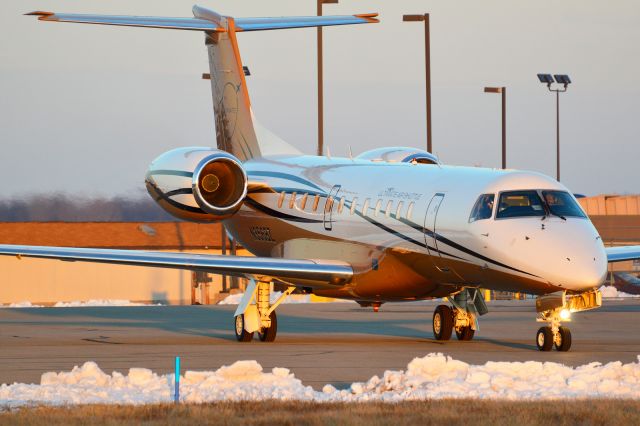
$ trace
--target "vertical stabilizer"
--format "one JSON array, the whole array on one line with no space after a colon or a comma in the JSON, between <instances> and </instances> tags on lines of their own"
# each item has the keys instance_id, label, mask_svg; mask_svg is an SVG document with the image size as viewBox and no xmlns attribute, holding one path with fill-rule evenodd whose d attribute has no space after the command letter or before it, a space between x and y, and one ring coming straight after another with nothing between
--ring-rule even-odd
<instances>
[{"instance_id":1,"label":"vertical stabilizer","mask_svg":"<svg viewBox=\"0 0 640 426\"><path fill-rule=\"evenodd\" d=\"M208 51L215 122L217 147L232 154L243 161L262 156L254 127L250 102L243 68L237 42L234 18L220 16L200 7L194 6L193 12L196 18L213 20L218 25L227 31L221 32L205 32L205 41Z\"/></svg>"}]
</instances>

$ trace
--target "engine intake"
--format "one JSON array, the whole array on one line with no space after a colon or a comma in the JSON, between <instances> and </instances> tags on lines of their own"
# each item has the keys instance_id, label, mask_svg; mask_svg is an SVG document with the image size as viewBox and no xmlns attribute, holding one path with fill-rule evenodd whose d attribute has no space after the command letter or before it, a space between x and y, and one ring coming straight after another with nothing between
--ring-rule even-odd
<instances>
[{"instance_id":1,"label":"engine intake","mask_svg":"<svg viewBox=\"0 0 640 426\"><path fill-rule=\"evenodd\" d=\"M211 158L205 158L194 172L193 181L193 193L201 208L214 215L226 215L235 213L240 206L247 192L247 177L241 165L237 159L216 155Z\"/></svg>"},{"instance_id":2,"label":"engine intake","mask_svg":"<svg viewBox=\"0 0 640 426\"><path fill-rule=\"evenodd\" d=\"M240 161L229 153L209 148L180 148L164 153L151 163L145 180L148 192L157 203L170 214L181 219L198 222L210 222L222 220L229 217L239 210L247 193L247 177Z\"/></svg>"}]
</instances>

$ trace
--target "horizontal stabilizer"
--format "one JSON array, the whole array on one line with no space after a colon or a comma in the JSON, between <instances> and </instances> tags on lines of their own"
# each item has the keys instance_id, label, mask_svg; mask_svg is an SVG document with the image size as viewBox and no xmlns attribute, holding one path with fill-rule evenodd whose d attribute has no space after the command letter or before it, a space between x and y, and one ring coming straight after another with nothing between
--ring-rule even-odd
<instances>
[{"instance_id":1,"label":"horizontal stabilizer","mask_svg":"<svg viewBox=\"0 0 640 426\"><path fill-rule=\"evenodd\" d=\"M213 22L208 20L195 18L150 17L148 16L124 16L104 15L82 14L61 14L50 12L37 11L25 14L31 16L38 16L40 21L63 22L126 26L156 28L189 30L212 31L223 31Z\"/></svg>"},{"instance_id":2,"label":"horizontal stabilizer","mask_svg":"<svg viewBox=\"0 0 640 426\"><path fill-rule=\"evenodd\" d=\"M229 17L222 16L213 11L194 5L193 10L194 18L108 15L82 14L72 14L37 11L25 14L31 16L37 16L40 21L80 23L125 26L219 32L227 31L226 21ZM377 13L336 16L279 17L234 18L236 31L250 31L297 28L357 24L372 23L380 22L375 18Z\"/></svg>"},{"instance_id":3,"label":"horizontal stabilizer","mask_svg":"<svg viewBox=\"0 0 640 426\"><path fill-rule=\"evenodd\" d=\"M334 16L284 17L246 18L235 18L236 28L243 31L252 31L278 29L313 27L357 24L372 23L377 23L376 13L370 14Z\"/></svg>"}]
</instances>

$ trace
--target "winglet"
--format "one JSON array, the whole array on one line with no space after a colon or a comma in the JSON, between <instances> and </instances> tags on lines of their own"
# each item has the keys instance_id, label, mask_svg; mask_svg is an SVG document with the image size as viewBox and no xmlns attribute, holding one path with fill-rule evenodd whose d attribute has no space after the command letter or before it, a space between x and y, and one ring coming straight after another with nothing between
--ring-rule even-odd
<instances>
[{"instance_id":1,"label":"winglet","mask_svg":"<svg viewBox=\"0 0 640 426\"><path fill-rule=\"evenodd\" d=\"M34 11L29 13L23 14L26 16L36 16L40 17L37 19L41 20L45 20L49 17L55 14L53 13L55 12L41 11Z\"/></svg>"},{"instance_id":2,"label":"winglet","mask_svg":"<svg viewBox=\"0 0 640 426\"><path fill-rule=\"evenodd\" d=\"M380 22L379 19L375 19L378 17L378 13L367 13L363 14L359 14L353 15L359 18L365 19L371 23L378 23Z\"/></svg>"}]
</instances>

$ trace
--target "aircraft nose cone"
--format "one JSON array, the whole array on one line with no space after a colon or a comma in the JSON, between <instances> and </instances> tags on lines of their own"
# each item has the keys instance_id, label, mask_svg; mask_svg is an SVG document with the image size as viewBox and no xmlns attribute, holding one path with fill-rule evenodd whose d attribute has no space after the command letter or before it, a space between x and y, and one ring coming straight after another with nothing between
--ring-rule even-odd
<instances>
[{"instance_id":1,"label":"aircraft nose cone","mask_svg":"<svg viewBox=\"0 0 640 426\"><path fill-rule=\"evenodd\" d=\"M586 247L582 247L571 257L564 259L565 266L564 270L569 273L565 275L565 285L568 289L577 290L588 289L598 287L605 281L607 272L607 260L606 253L602 244L597 241L590 250Z\"/></svg>"}]
</instances>

